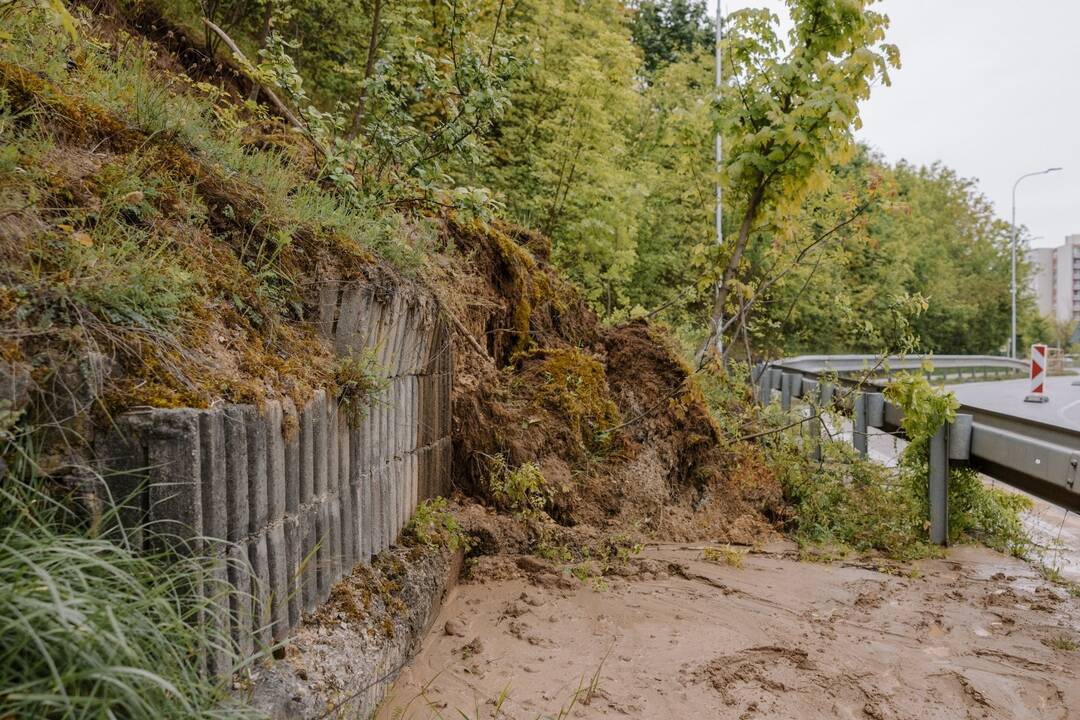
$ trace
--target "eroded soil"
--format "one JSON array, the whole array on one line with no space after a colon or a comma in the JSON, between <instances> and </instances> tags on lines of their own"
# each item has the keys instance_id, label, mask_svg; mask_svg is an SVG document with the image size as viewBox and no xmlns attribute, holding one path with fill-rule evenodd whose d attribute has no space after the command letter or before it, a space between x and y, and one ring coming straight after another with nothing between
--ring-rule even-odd
<instances>
[{"instance_id":1,"label":"eroded soil","mask_svg":"<svg viewBox=\"0 0 1080 720\"><path fill-rule=\"evenodd\" d=\"M741 567L704 560L701 545L650 545L622 575L584 582L553 571L532 558L485 560L473 573L481 578L453 590L415 660L402 673L378 718L591 718L1062 718L1080 717L1080 601L1039 578L1030 566L984 549L962 546L944 558L901 568L866 562L801 563L791 545L783 541L744 555Z\"/></svg>"}]
</instances>

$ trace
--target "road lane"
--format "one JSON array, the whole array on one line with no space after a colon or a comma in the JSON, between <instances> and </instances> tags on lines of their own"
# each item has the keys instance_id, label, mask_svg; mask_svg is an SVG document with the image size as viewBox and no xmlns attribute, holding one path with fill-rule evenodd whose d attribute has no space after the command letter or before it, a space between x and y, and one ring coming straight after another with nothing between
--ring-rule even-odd
<instances>
[{"instance_id":1,"label":"road lane","mask_svg":"<svg viewBox=\"0 0 1080 720\"><path fill-rule=\"evenodd\" d=\"M1030 391L1029 379L969 383L947 386L962 403L988 410L1040 421L1062 427L1080 430L1080 386L1074 386L1072 382L1080 380L1080 376L1047 377L1045 388L1050 401L1042 404L1024 402L1024 398Z\"/></svg>"}]
</instances>

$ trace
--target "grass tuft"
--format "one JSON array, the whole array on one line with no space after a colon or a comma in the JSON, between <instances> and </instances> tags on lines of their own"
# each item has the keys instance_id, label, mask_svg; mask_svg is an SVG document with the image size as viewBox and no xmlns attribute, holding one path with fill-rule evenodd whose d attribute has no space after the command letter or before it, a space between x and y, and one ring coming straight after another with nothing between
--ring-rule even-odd
<instances>
[{"instance_id":1,"label":"grass tuft","mask_svg":"<svg viewBox=\"0 0 1080 720\"><path fill-rule=\"evenodd\" d=\"M48 490L54 482L36 475L37 461L27 434L10 422L0 429L0 442L5 472L0 482L0 644L0 718L251 718L251 712L228 704L227 680L216 681L202 668L212 652L240 667L229 638L202 620L220 606L199 589L217 587L204 560L179 558L163 553L134 552L113 511L93 525L81 517L71 496L54 497Z\"/></svg>"}]
</instances>

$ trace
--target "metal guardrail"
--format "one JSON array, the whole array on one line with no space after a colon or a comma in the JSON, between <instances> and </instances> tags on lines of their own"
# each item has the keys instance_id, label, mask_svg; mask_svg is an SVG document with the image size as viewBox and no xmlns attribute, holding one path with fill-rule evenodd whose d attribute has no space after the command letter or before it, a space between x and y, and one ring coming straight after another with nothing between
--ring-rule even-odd
<instances>
[{"instance_id":1,"label":"metal guardrail","mask_svg":"<svg viewBox=\"0 0 1080 720\"><path fill-rule=\"evenodd\" d=\"M963 462L982 473L1055 504L1080 512L1080 431L967 405L960 405L956 423L941 432L946 460ZM759 398L767 405L774 391L780 392L782 406L789 407L792 398L806 396L812 404L829 405L835 390L848 389L838 400L854 417L853 443L860 452L866 453L866 434L868 426L898 431L902 417L900 408L886 401L880 393L880 380L869 379L860 385L859 380L843 377L840 373L864 371L877 364L877 357L867 366L870 356L803 356L756 366L753 378L759 389ZM934 367L980 367L1015 368L1021 361L989 356L933 356ZM915 356L888 363L891 370L921 368L923 358ZM936 526L932 517L932 537L943 539L948 533ZM931 493L935 491L932 470ZM932 515L935 508L931 497Z\"/></svg>"},{"instance_id":2,"label":"metal guardrail","mask_svg":"<svg viewBox=\"0 0 1080 720\"><path fill-rule=\"evenodd\" d=\"M841 374L866 371L879 366L884 371L909 370L920 369L927 360L937 369L957 369L980 368L1013 370L1027 373L1029 367L1027 361L998 356L935 355L890 356L883 359L879 356L867 355L806 355L781 360L773 366L781 365L790 371L833 372Z\"/></svg>"}]
</instances>

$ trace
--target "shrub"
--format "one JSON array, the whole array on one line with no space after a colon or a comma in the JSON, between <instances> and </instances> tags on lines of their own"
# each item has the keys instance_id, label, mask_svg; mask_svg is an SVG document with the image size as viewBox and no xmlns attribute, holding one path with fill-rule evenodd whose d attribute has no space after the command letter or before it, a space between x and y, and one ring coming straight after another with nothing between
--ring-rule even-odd
<instances>
[{"instance_id":1,"label":"shrub","mask_svg":"<svg viewBox=\"0 0 1080 720\"><path fill-rule=\"evenodd\" d=\"M515 468L510 468L503 455L498 454L490 459L489 472L489 489L496 506L504 510L509 510L524 518L538 518L551 498L551 491L538 466L530 462Z\"/></svg>"},{"instance_id":2,"label":"shrub","mask_svg":"<svg viewBox=\"0 0 1080 720\"><path fill-rule=\"evenodd\" d=\"M193 591L213 581L203 561L137 553L127 544L123 530L111 513L91 529L69 508L70 498L54 498L42 490L47 481L35 475L36 463L24 436L10 425L0 430L0 448L7 463L0 489L0 718L234 718L250 716L248 711L226 705L226 688L201 672L201 659L217 648L224 648L235 667L238 658L231 654L230 640L199 620L212 609L205 593Z\"/></svg>"},{"instance_id":3,"label":"shrub","mask_svg":"<svg viewBox=\"0 0 1080 720\"><path fill-rule=\"evenodd\" d=\"M386 381L382 378L379 365L376 359L376 348L368 348L358 355L351 353L338 359L334 367L334 378L338 391L339 405L354 424L365 417L370 401L386 386Z\"/></svg>"},{"instance_id":4,"label":"shrub","mask_svg":"<svg viewBox=\"0 0 1080 720\"><path fill-rule=\"evenodd\" d=\"M403 532L406 543L431 547L443 547L468 552L472 546L472 539L467 535L455 516L449 511L446 499L440 497L426 500L419 505Z\"/></svg>"}]
</instances>

